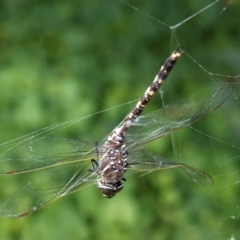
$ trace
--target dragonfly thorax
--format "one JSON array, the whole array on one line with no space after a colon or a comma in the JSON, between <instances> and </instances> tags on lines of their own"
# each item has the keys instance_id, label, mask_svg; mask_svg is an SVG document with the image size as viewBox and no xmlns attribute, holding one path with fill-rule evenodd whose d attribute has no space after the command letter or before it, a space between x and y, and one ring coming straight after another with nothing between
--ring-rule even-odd
<instances>
[{"instance_id":1,"label":"dragonfly thorax","mask_svg":"<svg viewBox=\"0 0 240 240\"><path fill-rule=\"evenodd\" d=\"M95 172L100 178L97 184L97 186L100 191L105 197L110 198L112 197L123 188L123 180L125 180L123 177L128 168L127 158L128 154L126 147L122 140L121 136L117 135L114 131L113 134L109 136L103 147L99 149L99 162Z\"/></svg>"}]
</instances>

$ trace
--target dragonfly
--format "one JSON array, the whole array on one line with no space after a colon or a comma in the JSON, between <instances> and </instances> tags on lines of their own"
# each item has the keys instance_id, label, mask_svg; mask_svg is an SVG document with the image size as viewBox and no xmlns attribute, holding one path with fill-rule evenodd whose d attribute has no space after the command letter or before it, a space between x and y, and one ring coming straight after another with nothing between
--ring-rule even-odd
<instances>
[{"instance_id":1,"label":"dragonfly","mask_svg":"<svg viewBox=\"0 0 240 240\"><path fill-rule=\"evenodd\" d=\"M22 188L9 197L0 207L0 214L6 217L21 217L32 213L42 208L47 204L62 197L96 184L100 192L107 198L111 198L123 189L126 172L141 173L145 173L172 168L180 168L187 173L192 180L202 186L211 186L213 182L212 178L207 174L191 166L171 160L155 154L147 150L144 146L150 142L170 134L197 121L213 111L220 106L228 99L232 92L231 87L227 86L217 89L208 99L195 101L191 100L174 103L156 111L144 115L140 115L153 96L158 90L181 55L183 51L183 47L178 47L167 59L152 82L142 96L133 109L113 131L99 143L51 136L48 134L44 135L38 134L30 134L28 138L11 143L11 147L0 154L0 174L5 175L21 174L35 171L39 171L36 176L32 179Z\"/></svg>"}]
</instances>

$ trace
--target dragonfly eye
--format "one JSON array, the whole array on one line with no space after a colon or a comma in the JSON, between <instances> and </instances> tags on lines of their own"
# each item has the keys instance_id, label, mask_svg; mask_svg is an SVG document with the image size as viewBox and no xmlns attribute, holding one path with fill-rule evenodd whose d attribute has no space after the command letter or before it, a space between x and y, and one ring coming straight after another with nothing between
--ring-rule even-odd
<instances>
[{"instance_id":1,"label":"dragonfly eye","mask_svg":"<svg viewBox=\"0 0 240 240\"><path fill-rule=\"evenodd\" d=\"M122 190L123 188L123 184L122 180L119 181L115 183L102 181L99 181L97 185L97 186L99 190L103 195L103 196L107 198L111 198L115 196L115 194Z\"/></svg>"}]
</instances>

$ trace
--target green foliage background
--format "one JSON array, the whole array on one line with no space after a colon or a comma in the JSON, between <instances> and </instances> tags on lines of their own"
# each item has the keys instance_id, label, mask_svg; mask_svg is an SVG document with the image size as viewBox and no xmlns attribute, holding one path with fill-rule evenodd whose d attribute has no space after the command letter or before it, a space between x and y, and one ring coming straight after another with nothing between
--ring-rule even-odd
<instances>
[{"instance_id":1,"label":"green foliage background","mask_svg":"<svg viewBox=\"0 0 240 240\"><path fill-rule=\"evenodd\" d=\"M123 192L111 200L104 199L94 186L59 200L30 216L18 219L8 219L0 218L0 239L115 239L221 239L240 238L239 198L239 122L240 118L238 81L240 56L239 43L240 38L239 21L240 4L235 0L225 11L220 12L229 1L221 1L198 16L181 25L175 33L168 27L179 23L211 3L211 1L173 0L127 1L146 13L166 23L166 26L158 22L116 0L61 1L3 0L0 4L0 141L2 143L55 123L67 121L108 109L138 98L152 80L161 65L176 46L176 37L187 53L183 55L164 87L164 99L165 105L181 99L205 99L223 82L233 82L234 94L219 110L194 125L202 134L187 128L174 135L174 146L170 136L148 146L151 150L163 156L171 158L199 168L213 176L216 185L208 189L200 188L179 170L171 170L152 173L139 178L131 176L126 183ZM99 141L111 131L133 107L134 102L90 117L55 134L58 135L92 141ZM29 180L28 174L16 176L0 176L0 203ZM163 105L158 94L147 108L146 112L158 109ZM209 135L225 142L220 142L208 137ZM218 73L219 76L210 75L209 72ZM188 53L197 63L190 59Z\"/></svg>"}]
</instances>

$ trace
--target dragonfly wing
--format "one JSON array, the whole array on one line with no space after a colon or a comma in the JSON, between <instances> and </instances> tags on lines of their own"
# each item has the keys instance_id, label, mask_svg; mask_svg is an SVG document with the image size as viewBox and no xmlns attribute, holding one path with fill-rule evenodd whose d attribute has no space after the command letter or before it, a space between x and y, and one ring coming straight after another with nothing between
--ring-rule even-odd
<instances>
[{"instance_id":1,"label":"dragonfly wing","mask_svg":"<svg viewBox=\"0 0 240 240\"><path fill-rule=\"evenodd\" d=\"M43 136L39 138L30 138L26 140L17 142L14 145L7 149L8 145L4 147L5 149L0 149L0 174L13 174L36 170L65 163L83 160L88 160L96 156L96 148L93 144L86 141L75 140L71 139L56 137Z\"/></svg>"},{"instance_id":2,"label":"dragonfly wing","mask_svg":"<svg viewBox=\"0 0 240 240\"><path fill-rule=\"evenodd\" d=\"M162 170L172 168L180 168L186 172L192 180L202 186L208 187L213 185L213 179L207 174L195 168L185 164L175 162L163 157L159 156L156 155L150 152L145 149L142 149L129 153L128 160L129 165L132 170L138 171L153 172L151 171Z\"/></svg>"},{"instance_id":3,"label":"dragonfly wing","mask_svg":"<svg viewBox=\"0 0 240 240\"><path fill-rule=\"evenodd\" d=\"M225 87L217 90L210 98L206 100L194 101L187 101L175 103L157 111L141 116L134 121L131 125L126 134L126 144L128 147L128 149L136 148L149 142L162 137L170 134L175 131L187 126L197 121L217 108L222 104L228 99L232 92L232 87Z\"/></svg>"},{"instance_id":4,"label":"dragonfly wing","mask_svg":"<svg viewBox=\"0 0 240 240\"><path fill-rule=\"evenodd\" d=\"M19 217L24 216L36 211L46 205L46 204L66 195L74 192L86 187L90 186L96 182L96 176L88 170L90 164L76 163L74 164L66 164L57 166L53 168L43 170L38 176L31 180L22 188L7 199L0 207L0 213L6 217Z\"/></svg>"}]
</instances>

